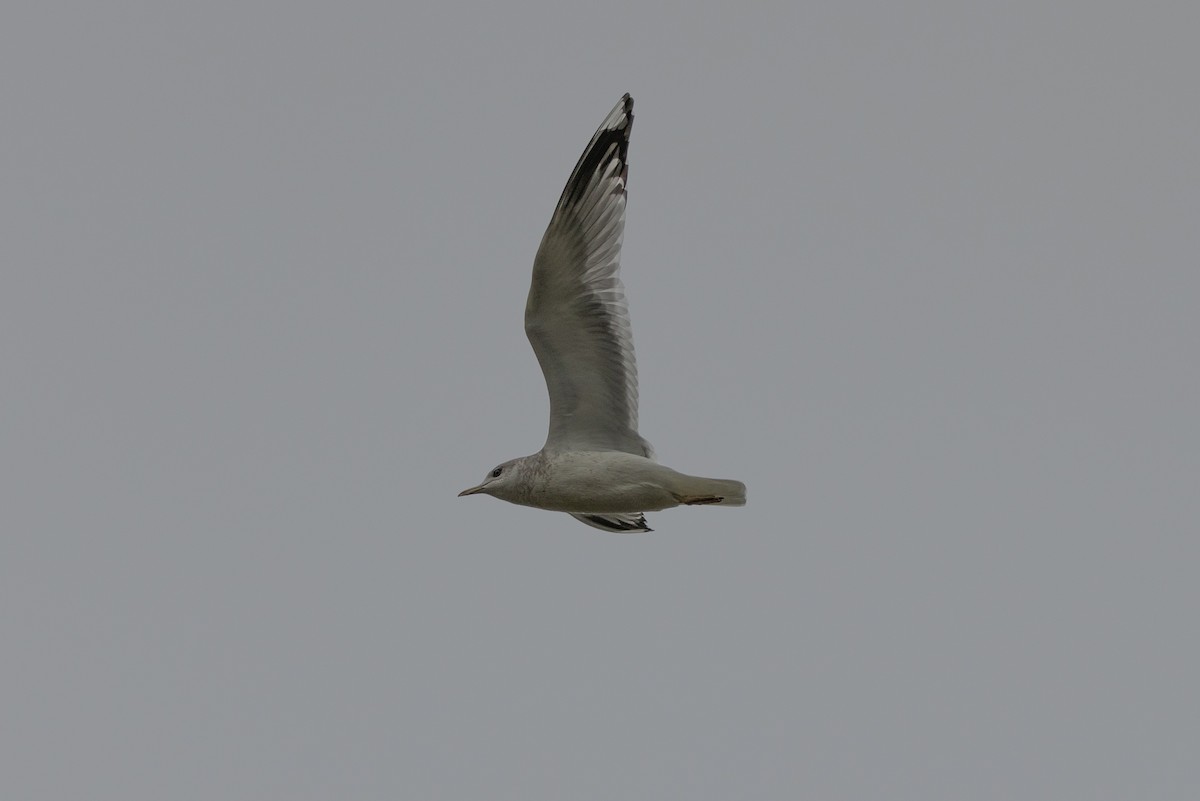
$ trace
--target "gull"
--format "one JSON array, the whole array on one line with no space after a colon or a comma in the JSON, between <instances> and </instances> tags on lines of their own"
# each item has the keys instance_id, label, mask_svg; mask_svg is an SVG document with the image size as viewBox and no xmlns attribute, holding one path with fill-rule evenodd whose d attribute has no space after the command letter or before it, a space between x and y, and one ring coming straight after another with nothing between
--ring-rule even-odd
<instances>
[{"instance_id":1,"label":"gull","mask_svg":"<svg viewBox=\"0 0 1200 801\"><path fill-rule=\"evenodd\" d=\"M566 513L590 526L612 532L649 532L644 513L682 505L745 505L746 487L740 481L706 478L684 474L656 462L651 445L638 434L638 379L628 308L619 272L626 208L627 156L634 100L626 93L593 135L567 181L534 260L532 281L525 312L525 330L545 376L550 402L549 432L543 448L536 454L509 460L490 470L482 483L461 492L459 496L486 494L517 504Z\"/></svg>"}]
</instances>

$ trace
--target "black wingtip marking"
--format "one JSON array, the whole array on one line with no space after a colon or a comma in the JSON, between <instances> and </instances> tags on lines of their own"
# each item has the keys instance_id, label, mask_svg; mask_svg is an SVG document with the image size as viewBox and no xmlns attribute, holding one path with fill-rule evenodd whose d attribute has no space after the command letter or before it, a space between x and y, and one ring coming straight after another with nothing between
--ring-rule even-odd
<instances>
[{"instance_id":1,"label":"black wingtip marking","mask_svg":"<svg viewBox=\"0 0 1200 801\"><path fill-rule=\"evenodd\" d=\"M623 113L611 127L602 127L596 132L581 156L572 172L560 199L560 208L565 208L577 202L585 190L591 178L605 163L614 158L619 161L622 179L627 181L628 169L627 157L629 140L633 121L633 98L627 93L622 96L620 106Z\"/></svg>"},{"instance_id":2,"label":"black wingtip marking","mask_svg":"<svg viewBox=\"0 0 1200 801\"><path fill-rule=\"evenodd\" d=\"M618 532L653 532L647 525L644 515L639 515L635 521L631 522L620 521L598 515L580 515L588 522L602 529Z\"/></svg>"}]
</instances>

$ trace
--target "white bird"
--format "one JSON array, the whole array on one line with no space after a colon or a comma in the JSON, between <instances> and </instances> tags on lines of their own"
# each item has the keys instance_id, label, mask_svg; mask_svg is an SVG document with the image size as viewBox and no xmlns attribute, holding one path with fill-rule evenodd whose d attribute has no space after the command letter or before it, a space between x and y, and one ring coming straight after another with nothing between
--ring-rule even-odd
<instances>
[{"instance_id":1,"label":"white bird","mask_svg":"<svg viewBox=\"0 0 1200 801\"><path fill-rule=\"evenodd\" d=\"M745 505L745 485L738 481L704 478L683 474L655 462L651 445L638 434L637 370L627 305L619 273L626 205L627 153L632 121L633 99L626 93L592 137L568 180L537 252L525 314L525 329L543 371L550 398L550 430L541 452L505 462L490 471L482 483L458 495L487 494L513 503L567 513L590 526L616 532L650 531L643 513L684 504Z\"/></svg>"}]
</instances>

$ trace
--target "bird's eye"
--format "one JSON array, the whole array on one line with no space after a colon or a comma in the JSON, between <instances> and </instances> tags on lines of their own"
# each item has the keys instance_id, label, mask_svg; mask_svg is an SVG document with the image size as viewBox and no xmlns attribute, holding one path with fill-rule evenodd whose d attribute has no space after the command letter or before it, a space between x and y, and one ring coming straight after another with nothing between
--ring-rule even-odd
<instances>
[{"instance_id":1,"label":"bird's eye","mask_svg":"<svg viewBox=\"0 0 1200 801\"><path fill-rule=\"evenodd\" d=\"M491 473L491 477L496 478L500 476L502 472L503 467L496 467Z\"/></svg>"}]
</instances>

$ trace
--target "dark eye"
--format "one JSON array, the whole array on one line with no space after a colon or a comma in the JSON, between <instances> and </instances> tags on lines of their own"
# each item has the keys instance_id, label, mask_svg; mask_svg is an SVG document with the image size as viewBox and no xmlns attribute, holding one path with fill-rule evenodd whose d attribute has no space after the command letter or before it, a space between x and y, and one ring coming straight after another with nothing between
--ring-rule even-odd
<instances>
[{"instance_id":1,"label":"dark eye","mask_svg":"<svg viewBox=\"0 0 1200 801\"><path fill-rule=\"evenodd\" d=\"M502 472L503 467L496 467L491 473L491 477L496 478L500 476Z\"/></svg>"}]
</instances>

